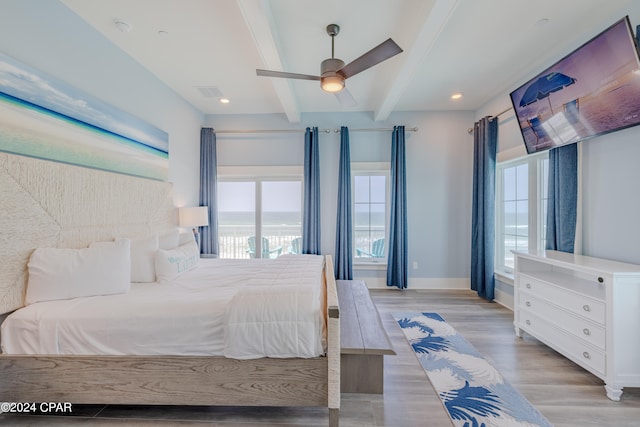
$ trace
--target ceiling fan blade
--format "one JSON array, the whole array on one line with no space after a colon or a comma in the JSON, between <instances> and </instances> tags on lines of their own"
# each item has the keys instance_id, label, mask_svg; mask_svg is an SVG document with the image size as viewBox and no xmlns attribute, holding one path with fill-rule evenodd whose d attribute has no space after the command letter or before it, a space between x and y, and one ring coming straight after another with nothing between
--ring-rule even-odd
<instances>
[{"instance_id":1,"label":"ceiling fan blade","mask_svg":"<svg viewBox=\"0 0 640 427\"><path fill-rule=\"evenodd\" d=\"M348 64L337 71L346 78L351 77L400 53L403 51L390 37L389 39L367 52Z\"/></svg>"},{"instance_id":2,"label":"ceiling fan blade","mask_svg":"<svg viewBox=\"0 0 640 427\"><path fill-rule=\"evenodd\" d=\"M256 72L258 76L274 77L299 79L308 80L314 80L319 81L321 76L315 76L311 75L294 73L275 71L256 69Z\"/></svg>"},{"instance_id":3,"label":"ceiling fan blade","mask_svg":"<svg viewBox=\"0 0 640 427\"><path fill-rule=\"evenodd\" d=\"M341 105L341 106L346 107L353 107L357 105L357 102L353 96L348 90L345 86L341 91L335 93L335 96Z\"/></svg>"}]
</instances>

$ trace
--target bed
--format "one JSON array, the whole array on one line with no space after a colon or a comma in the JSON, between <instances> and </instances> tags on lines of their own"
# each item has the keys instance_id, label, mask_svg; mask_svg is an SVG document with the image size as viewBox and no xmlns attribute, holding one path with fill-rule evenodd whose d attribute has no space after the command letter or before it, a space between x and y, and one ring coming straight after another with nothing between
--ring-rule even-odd
<instances>
[{"instance_id":1,"label":"bed","mask_svg":"<svg viewBox=\"0 0 640 427\"><path fill-rule=\"evenodd\" d=\"M0 401L68 402L80 404L207 405L242 406L319 406L328 408L330 426L337 426L340 406L340 337L339 310L331 257L326 255L322 260L322 306L326 331L325 353L311 357L265 357L235 358L209 354L211 349L197 349L186 353L164 348L164 354L132 354L112 349L115 354L0 354ZM27 280L26 265L34 249L42 246L64 248L83 248L93 242L125 235L142 236L166 227L175 227L177 217L171 194L171 185L15 156L0 154L0 181L16 183L15 188L3 188L7 198L3 237L0 241L0 250L6 261L0 268L0 313L19 312L24 304ZM172 331L167 330L166 337L158 333L155 337L160 344L165 338L170 345ZM27 218L37 231L26 230L20 218ZM81 182L83 197L76 201L78 193L71 190ZM222 260L202 260L202 268ZM144 288L132 285L130 293Z\"/></svg>"},{"instance_id":2,"label":"bed","mask_svg":"<svg viewBox=\"0 0 640 427\"><path fill-rule=\"evenodd\" d=\"M339 384L330 384L331 375L339 375L339 369L331 364L340 357L332 337L338 318L335 284L330 257L295 255L272 260L230 260L202 259L199 266L166 283L134 283L128 293L39 302L15 311L2 324L2 347L4 352L0 359L0 401L48 401L77 403L260 406L325 406L330 408L331 425L336 425L338 407L331 408L332 393L339 391ZM311 276L317 276L313 286L298 286L293 284ZM288 310L293 305L300 310Z\"/></svg>"}]
</instances>

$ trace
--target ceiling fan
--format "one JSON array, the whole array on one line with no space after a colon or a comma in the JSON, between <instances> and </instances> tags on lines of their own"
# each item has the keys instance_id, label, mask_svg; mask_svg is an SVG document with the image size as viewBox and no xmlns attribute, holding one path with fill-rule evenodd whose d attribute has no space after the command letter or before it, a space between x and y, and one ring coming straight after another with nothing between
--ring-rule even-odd
<instances>
[{"instance_id":1,"label":"ceiling fan","mask_svg":"<svg viewBox=\"0 0 640 427\"><path fill-rule=\"evenodd\" d=\"M355 105L356 103L354 99L345 87L345 80L404 51L390 38L362 55L348 64L345 65L344 61L334 57L334 42L335 36L339 33L340 27L336 24L331 24L326 27L326 32L331 38L331 57L322 61L321 66L321 76L275 71L256 69L257 76L288 78L307 80L319 80L321 83L321 87L325 92L335 93L341 103Z\"/></svg>"}]
</instances>

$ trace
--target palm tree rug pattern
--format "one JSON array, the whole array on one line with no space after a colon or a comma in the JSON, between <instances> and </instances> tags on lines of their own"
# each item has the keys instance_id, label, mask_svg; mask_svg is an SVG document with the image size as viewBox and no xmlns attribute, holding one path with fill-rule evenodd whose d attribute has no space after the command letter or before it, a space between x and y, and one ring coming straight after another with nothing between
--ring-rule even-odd
<instances>
[{"instance_id":1,"label":"palm tree rug pattern","mask_svg":"<svg viewBox=\"0 0 640 427\"><path fill-rule=\"evenodd\" d=\"M456 427L497 427L536 426L553 427L549 421L503 378L501 374L461 335L440 316L436 313L405 312L392 314L401 328Z\"/></svg>"}]
</instances>

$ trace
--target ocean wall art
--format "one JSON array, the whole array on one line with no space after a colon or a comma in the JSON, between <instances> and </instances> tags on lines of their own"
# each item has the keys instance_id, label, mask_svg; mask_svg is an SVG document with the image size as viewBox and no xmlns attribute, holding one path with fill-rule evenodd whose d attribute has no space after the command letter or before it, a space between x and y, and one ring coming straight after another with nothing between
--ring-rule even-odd
<instances>
[{"instance_id":1,"label":"ocean wall art","mask_svg":"<svg viewBox=\"0 0 640 427\"><path fill-rule=\"evenodd\" d=\"M36 70L0 52L0 151L141 177L164 181L168 180L168 161L169 151L168 134L152 125L130 114L120 110L58 79Z\"/></svg>"}]
</instances>

